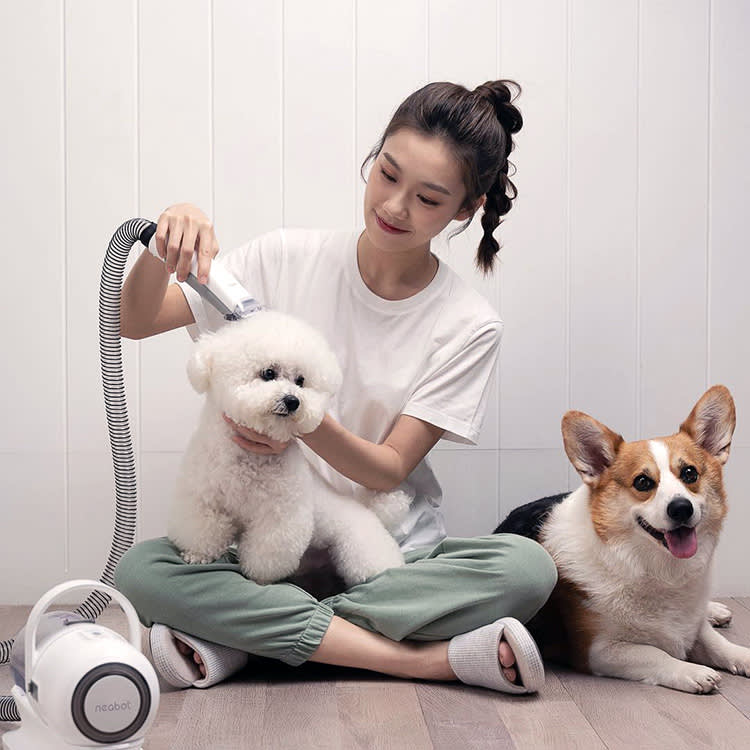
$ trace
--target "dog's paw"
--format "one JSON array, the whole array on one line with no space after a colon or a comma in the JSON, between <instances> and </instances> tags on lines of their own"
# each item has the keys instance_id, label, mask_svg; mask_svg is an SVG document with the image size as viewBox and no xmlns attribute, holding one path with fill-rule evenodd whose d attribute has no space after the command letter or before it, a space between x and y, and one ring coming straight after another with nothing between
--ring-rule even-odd
<instances>
[{"instance_id":1,"label":"dog's paw","mask_svg":"<svg viewBox=\"0 0 750 750\"><path fill-rule=\"evenodd\" d=\"M205 564L213 562L217 559L217 557L190 551L183 551L181 554L182 559L189 564Z\"/></svg>"},{"instance_id":2,"label":"dog's paw","mask_svg":"<svg viewBox=\"0 0 750 750\"><path fill-rule=\"evenodd\" d=\"M366 560L359 568L355 565L341 572L341 576L348 588L364 583L387 570L392 568L403 567L405 563L402 556L398 557L394 555L390 560L382 560L377 562L377 564L367 564Z\"/></svg>"},{"instance_id":3,"label":"dog's paw","mask_svg":"<svg viewBox=\"0 0 750 750\"><path fill-rule=\"evenodd\" d=\"M299 568L300 556L295 557L294 562L274 560L270 558L260 558L255 556L250 559L240 553L240 568L244 576L249 579L260 585L266 585L278 582L292 575Z\"/></svg>"},{"instance_id":4,"label":"dog's paw","mask_svg":"<svg viewBox=\"0 0 750 750\"><path fill-rule=\"evenodd\" d=\"M716 690L721 681L721 675L712 668L702 665L684 662L679 669L659 680L659 684L685 692L701 694L709 693Z\"/></svg>"},{"instance_id":5,"label":"dog's paw","mask_svg":"<svg viewBox=\"0 0 750 750\"><path fill-rule=\"evenodd\" d=\"M718 602L710 601L707 607L707 618L710 624L715 627L721 627L729 625L732 619L732 613L730 609L724 605Z\"/></svg>"},{"instance_id":6,"label":"dog's paw","mask_svg":"<svg viewBox=\"0 0 750 750\"><path fill-rule=\"evenodd\" d=\"M739 646L731 643L732 647L727 656L727 663L722 667L733 674L748 677L750 677L750 648Z\"/></svg>"}]
</instances>

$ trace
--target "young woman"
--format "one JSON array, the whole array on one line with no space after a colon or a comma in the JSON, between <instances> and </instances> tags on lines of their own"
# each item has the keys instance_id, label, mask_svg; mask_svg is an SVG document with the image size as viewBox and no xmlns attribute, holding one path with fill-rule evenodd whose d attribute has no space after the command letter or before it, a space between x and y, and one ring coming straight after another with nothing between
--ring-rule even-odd
<instances>
[{"instance_id":1,"label":"young woman","mask_svg":"<svg viewBox=\"0 0 750 750\"><path fill-rule=\"evenodd\" d=\"M364 199L365 230L357 233L297 230L274 231L243 246L225 259L225 266L265 305L311 321L328 339L341 362L345 380L320 428L300 438L314 467L333 485L355 495L358 487L383 490L403 486L415 497L409 516L396 534L408 562L349 590L320 599L291 581L262 586L242 576L232 551L212 564L187 565L167 538L140 543L122 558L115 579L150 628L153 659L165 680L178 687L212 685L245 664L248 653L296 664L311 661L368 669L400 677L462 681L509 692L534 692L543 680L543 668L533 640L523 626L545 602L557 579L554 564L541 547L526 539L505 534L465 540L446 538L439 508L442 493L426 457L439 438L474 444L484 415L488 381L496 362L502 325L492 308L431 252L431 242L453 219L467 223L481 210L484 233L475 258L480 269L489 273L499 246L492 235L517 194L508 176L508 156L523 119L512 101L515 83L495 80L472 90L450 83L431 83L404 100L363 166L372 162ZM144 252L127 279L122 293L122 335L137 339L182 326L192 326L193 336L222 325L221 317L185 284L167 284L171 273L184 282L194 253L198 253L198 279L204 282L219 247L210 221L198 208L184 204L171 207L160 216L155 238L166 265ZM227 436L248 451L265 454L282 452L287 446L228 421Z\"/></svg>"}]
</instances>

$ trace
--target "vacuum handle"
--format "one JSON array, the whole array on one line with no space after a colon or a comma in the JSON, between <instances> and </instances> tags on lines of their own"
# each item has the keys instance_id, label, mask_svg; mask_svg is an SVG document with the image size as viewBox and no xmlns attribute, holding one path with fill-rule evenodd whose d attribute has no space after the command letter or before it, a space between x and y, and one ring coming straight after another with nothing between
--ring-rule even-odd
<instances>
[{"instance_id":1,"label":"vacuum handle","mask_svg":"<svg viewBox=\"0 0 750 750\"><path fill-rule=\"evenodd\" d=\"M123 594L112 587L97 581L82 579L77 579L57 585L42 596L32 609L25 630L25 673L29 682L38 656L36 639L38 627L41 617L52 602L58 598L61 594L81 589L101 591L105 593L120 604L127 619L129 632L128 640L132 646L141 653L141 642L139 621L135 608ZM27 690L31 687L27 683Z\"/></svg>"},{"instance_id":2,"label":"vacuum handle","mask_svg":"<svg viewBox=\"0 0 750 750\"><path fill-rule=\"evenodd\" d=\"M215 260L212 263L206 283L202 285L197 278L197 254L194 253L186 283L218 310L227 320L235 320L246 317L260 310L261 306L238 281L234 276ZM155 236L157 225L152 222L141 232L139 239L156 258L163 260L157 251Z\"/></svg>"},{"instance_id":3,"label":"vacuum handle","mask_svg":"<svg viewBox=\"0 0 750 750\"><path fill-rule=\"evenodd\" d=\"M149 247L151 239L155 234L158 225L154 222L149 222L147 226L142 230L139 236L139 240L145 247ZM155 252L152 249L151 252Z\"/></svg>"}]
</instances>

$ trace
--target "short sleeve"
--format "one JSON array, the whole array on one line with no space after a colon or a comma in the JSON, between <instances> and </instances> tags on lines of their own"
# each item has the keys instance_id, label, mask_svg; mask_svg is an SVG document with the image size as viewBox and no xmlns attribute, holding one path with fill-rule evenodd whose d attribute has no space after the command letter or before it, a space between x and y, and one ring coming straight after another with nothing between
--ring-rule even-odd
<instances>
[{"instance_id":1,"label":"short sleeve","mask_svg":"<svg viewBox=\"0 0 750 750\"><path fill-rule=\"evenodd\" d=\"M497 362L502 331L502 323L498 319L481 327L461 346L448 352L443 348L435 352L430 366L415 388L402 413L421 419L445 430L444 439L467 444L476 444L485 415L490 383Z\"/></svg>"},{"instance_id":2,"label":"short sleeve","mask_svg":"<svg viewBox=\"0 0 750 750\"><path fill-rule=\"evenodd\" d=\"M221 254L213 261L220 264L235 277L251 296L265 306L274 307L279 283L284 249L284 239L282 230L276 230L265 234L225 254ZM178 282L185 296L196 323L188 327L188 331L194 340L201 334L218 330L225 323L224 316L194 290L184 282Z\"/></svg>"}]
</instances>

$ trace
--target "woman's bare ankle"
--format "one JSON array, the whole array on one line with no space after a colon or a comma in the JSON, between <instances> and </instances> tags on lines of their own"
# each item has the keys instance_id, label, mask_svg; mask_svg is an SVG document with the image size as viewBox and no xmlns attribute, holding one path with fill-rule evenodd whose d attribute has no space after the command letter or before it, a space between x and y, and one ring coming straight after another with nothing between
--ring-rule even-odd
<instances>
[{"instance_id":1,"label":"woman's bare ankle","mask_svg":"<svg viewBox=\"0 0 750 750\"><path fill-rule=\"evenodd\" d=\"M444 681L452 681L457 679L451 667L448 658L448 641L439 641L437 642L412 642L408 644L414 649L414 673L411 677L420 679Z\"/></svg>"},{"instance_id":2,"label":"woman's bare ankle","mask_svg":"<svg viewBox=\"0 0 750 750\"><path fill-rule=\"evenodd\" d=\"M408 679L455 680L455 676L448 662L448 641L433 642L393 641L383 636L363 629L334 615L318 648L310 657L310 661L370 670L396 677Z\"/></svg>"}]
</instances>

